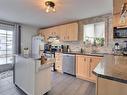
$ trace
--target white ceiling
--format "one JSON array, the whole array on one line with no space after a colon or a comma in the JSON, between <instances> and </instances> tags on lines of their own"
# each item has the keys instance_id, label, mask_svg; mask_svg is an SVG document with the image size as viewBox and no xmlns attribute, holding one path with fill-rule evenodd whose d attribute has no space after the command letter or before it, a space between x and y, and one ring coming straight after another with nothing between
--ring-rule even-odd
<instances>
[{"instance_id":1,"label":"white ceiling","mask_svg":"<svg viewBox=\"0 0 127 95\"><path fill-rule=\"evenodd\" d=\"M0 19L24 24L27 24L39 27L46 27L60 24L65 23L72 21L89 17L100 15L113 12L112 11L112 0L51 0L54 1L56 4L56 8L57 12L55 13L45 13L43 5L45 0L0 0Z\"/></svg>"}]
</instances>

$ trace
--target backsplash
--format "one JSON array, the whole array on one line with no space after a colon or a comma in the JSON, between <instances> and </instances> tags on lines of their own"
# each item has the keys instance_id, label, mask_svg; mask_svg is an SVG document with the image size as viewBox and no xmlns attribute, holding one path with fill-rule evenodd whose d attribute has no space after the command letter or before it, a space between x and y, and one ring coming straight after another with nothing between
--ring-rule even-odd
<instances>
[{"instance_id":1,"label":"backsplash","mask_svg":"<svg viewBox=\"0 0 127 95\"><path fill-rule=\"evenodd\" d=\"M65 45L69 45L69 46L72 52L73 51L81 51L81 48L84 48L84 46L82 42L78 41L76 42L66 42L62 43Z\"/></svg>"}]
</instances>

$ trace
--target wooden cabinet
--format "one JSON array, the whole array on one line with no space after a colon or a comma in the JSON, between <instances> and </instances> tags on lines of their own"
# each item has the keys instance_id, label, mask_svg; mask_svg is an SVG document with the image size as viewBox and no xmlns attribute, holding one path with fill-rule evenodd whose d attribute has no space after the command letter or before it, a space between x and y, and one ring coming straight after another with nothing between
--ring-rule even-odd
<instances>
[{"instance_id":1,"label":"wooden cabinet","mask_svg":"<svg viewBox=\"0 0 127 95\"><path fill-rule=\"evenodd\" d=\"M122 4L127 0L113 0L113 14L119 14L121 10Z\"/></svg>"},{"instance_id":2,"label":"wooden cabinet","mask_svg":"<svg viewBox=\"0 0 127 95\"><path fill-rule=\"evenodd\" d=\"M67 36L67 40L70 41L77 41L78 39L78 23L70 23L72 24L67 24L67 34L68 32Z\"/></svg>"},{"instance_id":3,"label":"wooden cabinet","mask_svg":"<svg viewBox=\"0 0 127 95\"><path fill-rule=\"evenodd\" d=\"M49 35L50 31L47 29L41 29L39 32L40 35L43 36L45 41L47 42L47 40L50 34Z\"/></svg>"},{"instance_id":4,"label":"wooden cabinet","mask_svg":"<svg viewBox=\"0 0 127 95\"><path fill-rule=\"evenodd\" d=\"M58 25L59 35L61 41L65 41L66 39L67 32L65 31L67 30L66 25L60 25L59 27Z\"/></svg>"},{"instance_id":5,"label":"wooden cabinet","mask_svg":"<svg viewBox=\"0 0 127 95\"><path fill-rule=\"evenodd\" d=\"M62 53L55 53L55 68L58 72L62 72Z\"/></svg>"},{"instance_id":6,"label":"wooden cabinet","mask_svg":"<svg viewBox=\"0 0 127 95\"><path fill-rule=\"evenodd\" d=\"M103 57L90 56L80 55L76 55L76 77L86 80L93 82L96 82L96 77L92 72L95 68L101 59Z\"/></svg>"},{"instance_id":7,"label":"wooden cabinet","mask_svg":"<svg viewBox=\"0 0 127 95\"><path fill-rule=\"evenodd\" d=\"M98 77L97 84L97 88L96 86L97 90L96 91L96 95L127 95L127 84L125 83L123 83L111 80Z\"/></svg>"},{"instance_id":8,"label":"wooden cabinet","mask_svg":"<svg viewBox=\"0 0 127 95\"><path fill-rule=\"evenodd\" d=\"M89 66L90 70L89 76L91 80L95 80L96 82L97 78L92 72L101 60L103 58L101 57L97 57L93 56L95 57L91 57L89 62L91 63L89 63L90 67Z\"/></svg>"},{"instance_id":9,"label":"wooden cabinet","mask_svg":"<svg viewBox=\"0 0 127 95\"><path fill-rule=\"evenodd\" d=\"M88 75L89 71L88 73L89 69L89 65L87 61L88 57L80 55L76 55L76 76L77 76L81 78L87 78L89 74Z\"/></svg>"},{"instance_id":10,"label":"wooden cabinet","mask_svg":"<svg viewBox=\"0 0 127 95\"><path fill-rule=\"evenodd\" d=\"M127 3L127 0L113 0L113 27L123 27L127 26L127 18L125 23L121 23L120 21L120 17L122 16L120 16L122 5L125 3Z\"/></svg>"},{"instance_id":11,"label":"wooden cabinet","mask_svg":"<svg viewBox=\"0 0 127 95\"><path fill-rule=\"evenodd\" d=\"M123 27L127 26L127 17L125 23L120 22L120 14L115 14L117 15L113 15L113 27Z\"/></svg>"},{"instance_id":12,"label":"wooden cabinet","mask_svg":"<svg viewBox=\"0 0 127 95\"><path fill-rule=\"evenodd\" d=\"M46 41L48 40L46 39L50 36L58 36L59 37L61 41L77 41L78 39L78 23L72 23L70 24L62 25L50 28L49 28L42 30L38 31L43 35L41 36L44 36Z\"/></svg>"}]
</instances>

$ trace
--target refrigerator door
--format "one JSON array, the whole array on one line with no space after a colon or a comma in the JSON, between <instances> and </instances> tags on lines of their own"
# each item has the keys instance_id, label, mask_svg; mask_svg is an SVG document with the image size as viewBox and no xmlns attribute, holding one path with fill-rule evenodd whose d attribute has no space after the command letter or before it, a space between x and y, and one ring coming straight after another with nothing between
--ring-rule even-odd
<instances>
[{"instance_id":1,"label":"refrigerator door","mask_svg":"<svg viewBox=\"0 0 127 95\"><path fill-rule=\"evenodd\" d=\"M45 45L43 37L35 36L37 37L33 37L32 40L32 55L37 55L39 57L42 55L40 54L41 52L42 51L44 50L44 43Z\"/></svg>"}]
</instances>

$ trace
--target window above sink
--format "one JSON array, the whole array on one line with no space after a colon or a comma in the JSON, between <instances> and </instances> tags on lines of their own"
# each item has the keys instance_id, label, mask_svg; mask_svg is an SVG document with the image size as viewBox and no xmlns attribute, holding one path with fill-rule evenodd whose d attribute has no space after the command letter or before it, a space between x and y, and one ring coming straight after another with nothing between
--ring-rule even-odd
<instances>
[{"instance_id":1,"label":"window above sink","mask_svg":"<svg viewBox=\"0 0 127 95\"><path fill-rule=\"evenodd\" d=\"M104 46L105 42L105 22L98 22L100 23L96 23L84 25L83 30L84 28L83 33L83 40L86 45L90 44L96 46Z\"/></svg>"}]
</instances>

